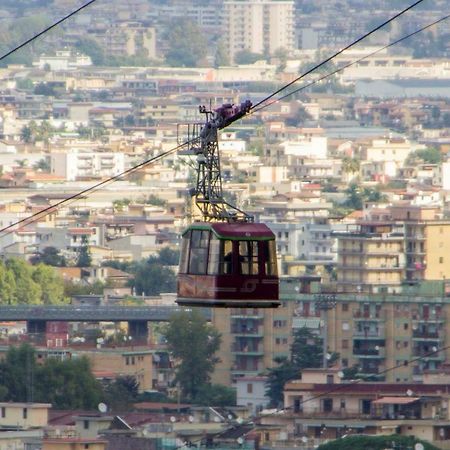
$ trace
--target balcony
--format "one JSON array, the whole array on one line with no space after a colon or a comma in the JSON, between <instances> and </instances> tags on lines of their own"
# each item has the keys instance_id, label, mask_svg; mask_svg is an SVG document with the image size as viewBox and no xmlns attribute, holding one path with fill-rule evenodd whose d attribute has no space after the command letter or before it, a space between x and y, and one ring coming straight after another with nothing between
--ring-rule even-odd
<instances>
[{"instance_id":1,"label":"balcony","mask_svg":"<svg viewBox=\"0 0 450 450\"><path fill-rule=\"evenodd\" d=\"M383 348L376 349L374 348L354 348L353 351L353 356L357 358L372 359L384 359L385 357L385 349Z\"/></svg>"},{"instance_id":2,"label":"balcony","mask_svg":"<svg viewBox=\"0 0 450 450\"><path fill-rule=\"evenodd\" d=\"M236 343L231 346L231 350L235 355L246 356L263 356L264 354L264 350L258 346L248 346Z\"/></svg>"},{"instance_id":3,"label":"balcony","mask_svg":"<svg viewBox=\"0 0 450 450\"><path fill-rule=\"evenodd\" d=\"M258 328L252 329L244 329L237 327L232 327L231 330L231 334L232 334L237 337L256 338L261 338L264 336L263 331Z\"/></svg>"},{"instance_id":4,"label":"balcony","mask_svg":"<svg viewBox=\"0 0 450 450\"><path fill-rule=\"evenodd\" d=\"M264 313L257 309L233 308L230 313L230 317L232 318L247 319L264 319Z\"/></svg>"},{"instance_id":5,"label":"balcony","mask_svg":"<svg viewBox=\"0 0 450 450\"><path fill-rule=\"evenodd\" d=\"M443 340L443 336L442 333L422 330L414 330L412 334L412 336L413 340L434 341L439 341Z\"/></svg>"},{"instance_id":6,"label":"balcony","mask_svg":"<svg viewBox=\"0 0 450 450\"><path fill-rule=\"evenodd\" d=\"M355 330L353 334L353 339L384 339L385 335L385 331L383 327L377 329L373 329Z\"/></svg>"},{"instance_id":7,"label":"balcony","mask_svg":"<svg viewBox=\"0 0 450 450\"><path fill-rule=\"evenodd\" d=\"M353 318L358 321L366 321L370 322L375 321L373 322L383 321L385 320L384 315L381 311L375 312L370 312L366 311L356 310L353 314Z\"/></svg>"},{"instance_id":8,"label":"balcony","mask_svg":"<svg viewBox=\"0 0 450 450\"><path fill-rule=\"evenodd\" d=\"M432 349L427 351L420 347L418 347L413 349L413 354L412 352L413 357L419 357L424 360L444 361L445 360L445 356L444 352L440 352L434 351Z\"/></svg>"}]
</instances>

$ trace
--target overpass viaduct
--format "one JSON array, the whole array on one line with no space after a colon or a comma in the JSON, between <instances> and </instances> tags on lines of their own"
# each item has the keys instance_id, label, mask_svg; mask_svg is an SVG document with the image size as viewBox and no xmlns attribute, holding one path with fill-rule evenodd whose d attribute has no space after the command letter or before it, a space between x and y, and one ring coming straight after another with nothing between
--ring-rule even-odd
<instances>
[{"instance_id":1,"label":"overpass viaduct","mask_svg":"<svg viewBox=\"0 0 450 450\"><path fill-rule=\"evenodd\" d=\"M168 321L173 314L184 309L176 306L131 306L101 305L97 306L91 305L64 305L60 306L46 305L10 305L6 306L0 306L0 321L27 321L27 331L30 333L45 333L47 322L52 321L81 322L128 322L129 335L141 338L148 336L148 322L155 322ZM202 308L202 312L207 320L211 319L211 309Z\"/></svg>"}]
</instances>

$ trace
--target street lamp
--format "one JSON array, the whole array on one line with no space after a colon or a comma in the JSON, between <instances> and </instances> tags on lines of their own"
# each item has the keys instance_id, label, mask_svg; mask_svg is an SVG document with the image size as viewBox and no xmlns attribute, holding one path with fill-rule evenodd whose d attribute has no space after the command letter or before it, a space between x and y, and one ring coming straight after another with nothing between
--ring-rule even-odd
<instances>
[{"instance_id":1,"label":"street lamp","mask_svg":"<svg viewBox=\"0 0 450 450\"><path fill-rule=\"evenodd\" d=\"M315 303L316 307L321 311L321 317L323 324L323 330L322 334L323 340L323 368L327 369L328 365L328 311L336 307L336 294L322 293L324 294L315 294Z\"/></svg>"}]
</instances>

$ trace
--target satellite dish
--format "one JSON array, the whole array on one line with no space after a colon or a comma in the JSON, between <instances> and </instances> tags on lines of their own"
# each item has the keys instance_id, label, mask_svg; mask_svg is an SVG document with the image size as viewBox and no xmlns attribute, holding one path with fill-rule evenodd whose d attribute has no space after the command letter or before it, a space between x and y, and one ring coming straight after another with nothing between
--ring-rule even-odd
<instances>
[{"instance_id":1,"label":"satellite dish","mask_svg":"<svg viewBox=\"0 0 450 450\"><path fill-rule=\"evenodd\" d=\"M301 438L302 442L306 444L308 442L308 438L305 436L304 436Z\"/></svg>"},{"instance_id":2,"label":"satellite dish","mask_svg":"<svg viewBox=\"0 0 450 450\"><path fill-rule=\"evenodd\" d=\"M170 419L171 422L174 423L176 422L176 417L175 416L171 416Z\"/></svg>"},{"instance_id":3,"label":"satellite dish","mask_svg":"<svg viewBox=\"0 0 450 450\"><path fill-rule=\"evenodd\" d=\"M410 389L409 388L406 392L407 396L411 397L413 395L413 391Z\"/></svg>"},{"instance_id":4,"label":"satellite dish","mask_svg":"<svg viewBox=\"0 0 450 450\"><path fill-rule=\"evenodd\" d=\"M343 378L344 376L344 372L343 371L339 371L337 375L338 375L339 378Z\"/></svg>"},{"instance_id":5,"label":"satellite dish","mask_svg":"<svg viewBox=\"0 0 450 450\"><path fill-rule=\"evenodd\" d=\"M147 436L148 434L148 430L147 429L143 429L142 434L143 436Z\"/></svg>"},{"instance_id":6,"label":"satellite dish","mask_svg":"<svg viewBox=\"0 0 450 450\"><path fill-rule=\"evenodd\" d=\"M238 424L242 424L243 423L243 419L240 417L239 416L236 420Z\"/></svg>"},{"instance_id":7,"label":"satellite dish","mask_svg":"<svg viewBox=\"0 0 450 450\"><path fill-rule=\"evenodd\" d=\"M424 450L424 445L421 443L416 443L414 447L414 450Z\"/></svg>"},{"instance_id":8,"label":"satellite dish","mask_svg":"<svg viewBox=\"0 0 450 450\"><path fill-rule=\"evenodd\" d=\"M227 418L230 420L234 419L233 418L233 415L232 414L228 414Z\"/></svg>"},{"instance_id":9,"label":"satellite dish","mask_svg":"<svg viewBox=\"0 0 450 450\"><path fill-rule=\"evenodd\" d=\"M102 337L98 337L100 338L97 338L97 343L100 344L104 343L104 339Z\"/></svg>"},{"instance_id":10,"label":"satellite dish","mask_svg":"<svg viewBox=\"0 0 450 450\"><path fill-rule=\"evenodd\" d=\"M238 437L237 440L238 444L242 445L244 441L245 440L241 437Z\"/></svg>"},{"instance_id":11,"label":"satellite dish","mask_svg":"<svg viewBox=\"0 0 450 450\"><path fill-rule=\"evenodd\" d=\"M189 422L192 423L194 422L194 418L191 414L188 418Z\"/></svg>"},{"instance_id":12,"label":"satellite dish","mask_svg":"<svg viewBox=\"0 0 450 450\"><path fill-rule=\"evenodd\" d=\"M220 418L216 416L214 418L214 422L218 423L219 421L220 423Z\"/></svg>"},{"instance_id":13,"label":"satellite dish","mask_svg":"<svg viewBox=\"0 0 450 450\"><path fill-rule=\"evenodd\" d=\"M106 404L102 402L98 404L98 408L99 412L104 413L106 413L108 408Z\"/></svg>"}]
</instances>

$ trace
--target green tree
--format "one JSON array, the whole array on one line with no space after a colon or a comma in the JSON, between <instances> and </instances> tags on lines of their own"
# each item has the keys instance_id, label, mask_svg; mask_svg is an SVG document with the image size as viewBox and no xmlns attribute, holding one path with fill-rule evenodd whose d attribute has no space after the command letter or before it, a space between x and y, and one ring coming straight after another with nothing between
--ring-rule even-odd
<instances>
[{"instance_id":1,"label":"green tree","mask_svg":"<svg viewBox=\"0 0 450 450\"><path fill-rule=\"evenodd\" d=\"M35 388L35 401L48 402L52 404L55 409L94 409L103 398L103 394L100 385L91 372L90 361L85 357L79 358L60 361L53 358L48 358L43 365L37 368L35 372L34 382Z\"/></svg>"},{"instance_id":2,"label":"green tree","mask_svg":"<svg viewBox=\"0 0 450 450\"><path fill-rule=\"evenodd\" d=\"M195 402L200 405L209 406L225 407L230 406L236 406L236 390L232 388L223 385L217 384L204 384L199 390L195 399Z\"/></svg>"},{"instance_id":3,"label":"green tree","mask_svg":"<svg viewBox=\"0 0 450 450\"><path fill-rule=\"evenodd\" d=\"M166 37L169 47L166 55L166 61L169 65L174 66L197 67L207 55L207 42L204 35L195 23L188 19L182 18L173 20L168 28L168 32Z\"/></svg>"},{"instance_id":4,"label":"green tree","mask_svg":"<svg viewBox=\"0 0 450 450\"><path fill-rule=\"evenodd\" d=\"M347 156L343 158L342 163L342 170L346 173L358 173L360 169L360 163L359 159L355 158L351 158Z\"/></svg>"},{"instance_id":5,"label":"green tree","mask_svg":"<svg viewBox=\"0 0 450 450\"><path fill-rule=\"evenodd\" d=\"M220 41L217 46L217 47L214 60L214 66L217 68L221 66L228 66L230 63L226 50L226 49L222 41Z\"/></svg>"},{"instance_id":6,"label":"green tree","mask_svg":"<svg viewBox=\"0 0 450 450\"><path fill-rule=\"evenodd\" d=\"M219 333L212 325L208 324L206 320L198 310L191 311L182 311L173 315L169 322L162 330L163 335L167 341L169 350L177 362L176 369L176 376L175 380L179 383L183 398L188 401L195 401L204 386L210 384L210 377L216 363L220 360L216 355L221 343L221 337Z\"/></svg>"},{"instance_id":7,"label":"green tree","mask_svg":"<svg viewBox=\"0 0 450 450\"><path fill-rule=\"evenodd\" d=\"M11 258L6 261L6 267L11 271L15 281L14 303L37 304L42 303L42 290L38 283L35 282L32 277L33 273L33 269L31 265L25 261L17 258Z\"/></svg>"},{"instance_id":8,"label":"green tree","mask_svg":"<svg viewBox=\"0 0 450 450\"><path fill-rule=\"evenodd\" d=\"M163 265L174 266L174 265L178 265L179 261L180 254L179 250L174 250L169 247L164 247L159 251L158 258L158 262Z\"/></svg>"},{"instance_id":9,"label":"green tree","mask_svg":"<svg viewBox=\"0 0 450 450\"><path fill-rule=\"evenodd\" d=\"M40 83L35 86L34 90L34 94L38 95L49 96L56 96L56 93L53 87L53 86L50 85L46 83Z\"/></svg>"},{"instance_id":10,"label":"green tree","mask_svg":"<svg viewBox=\"0 0 450 450\"><path fill-rule=\"evenodd\" d=\"M44 248L41 253L32 258L31 262L34 264L42 263L51 266L59 267L63 267L67 266L67 262L65 257L61 255L58 249L54 247L49 246Z\"/></svg>"},{"instance_id":11,"label":"green tree","mask_svg":"<svg viewBox=\"0 0 450 450\"><path fill-rule=\"evenodd\" d=\"M318 447L318 450L384 450L388 448L409 449L413 449L416 443L422 443L425 450L438 450L438 448L428 442L420 440L412 436L405 436L394 434L395 435L373 436L349 436L342 438L323 444Z\"/></svg>"},{"instance_id":12,"label":"green tree","mask_svg":"<svg viewBox=\"0 0 450 450\"><path fill-rule=\"evenodd\" d=\"M78 50L82 53L90 57L92 61L93 65L100 66L105 65L105 55L102 47L95 39L89 38L83 38L79 40L75 45Z\"/></svg>"},{"instance_id":13,"label":"green tree","mask_svg":"<svg viewBox=\"0 0 450 450\"><path fill-rule=\"evenodd\" d=\"M425 149L418 150L410 154L406 160L406 164L414 164L417 160L421 160L425 163L432 164L438 164L442 162L442 154L438 148L433 147Z\"/></svg>"},{"instance_id":14,"label":"green tree","mask_svg":"<svg viewBox=\"0 0 450 450\"><path fill-rule=\"evenodd\" d=\"M265 59L264 55L258 53L254 53L248 50L244 50L237 52L234 57L234 60L236 64L242 64L242 65L255 63L256 61Z\"/></svg>"},{"instance_id":15,"label":"green tree","mask_svg":"<svg viewBox=\"0 0 450 450\"><path fill-rule=\"evenodd\" d=\"M57 304L62 302L65 300L64 295L64 284L63 280L55 270L53 267L41 263L35 266L32 276L32 279L39 285L42 293L41 302L45 304Z\"/></svg>"},{"instance_id":16,"label":"green tree","mask_svg":"<svg viewBox=\"0 0 450 450\"><path fill-rule=\"evenodd\" d=\"M14 304L18 301L15 294L16 290L16 285L14 276L11 270L9 270L3 262L4 261L0 261L0 296L2 304Z\"/></svg>"},{"instance_id":17,"label":"green tree","mask_svg":"<svg viewBox=\"0 0 450 450\"><path fill-rule=\"evenodd\" d=\"M51 169L50 164L50 162L48 158L43 158L33 165L33 168L36 170L41 170L41 171L49 173Z\"/></svg>"},{"instance_id":18,"label":"green tree","mask_svg":"<svg viewBox=\"0 0 450 450\"><path fill-rule=\"evenodd\" d=\"M283 392L285 383L290 380L300 377L301 371L306 368L322 367L322 358L323 352L321 339L313 334L308 328L304 327L296 330L293 336L293 341L290 350L290 358L282 357L274 359L274 362L278 364L275 368L269 369L268 380L266 386L266 392L269 398L272 406L277 407L283 402Z\"/></svg>"},{"instance_id":19,"label":"green tree","mask_svg":"<svg viewBox=\"0 0 450 450\"><path fill-rule=\"evenodd\" d=\"M138 398L138 392L139 384L134 376L123 376L117 378L104 389L104 399L106 403L111 411L129 411Z\"/></svg>"},{"instance_id":20,"label":"green tree","mask_svg":"<svg viewBox=\"0 0 450 450\"><path fill-rule=\"evenodd\" d=\"M82 243L78 250L78 255L76 265L78 267L90 267L92 263L91 253L89 248L88 239L86 235L83 235L82 239Z\"/></svg>"}]
</instances>

